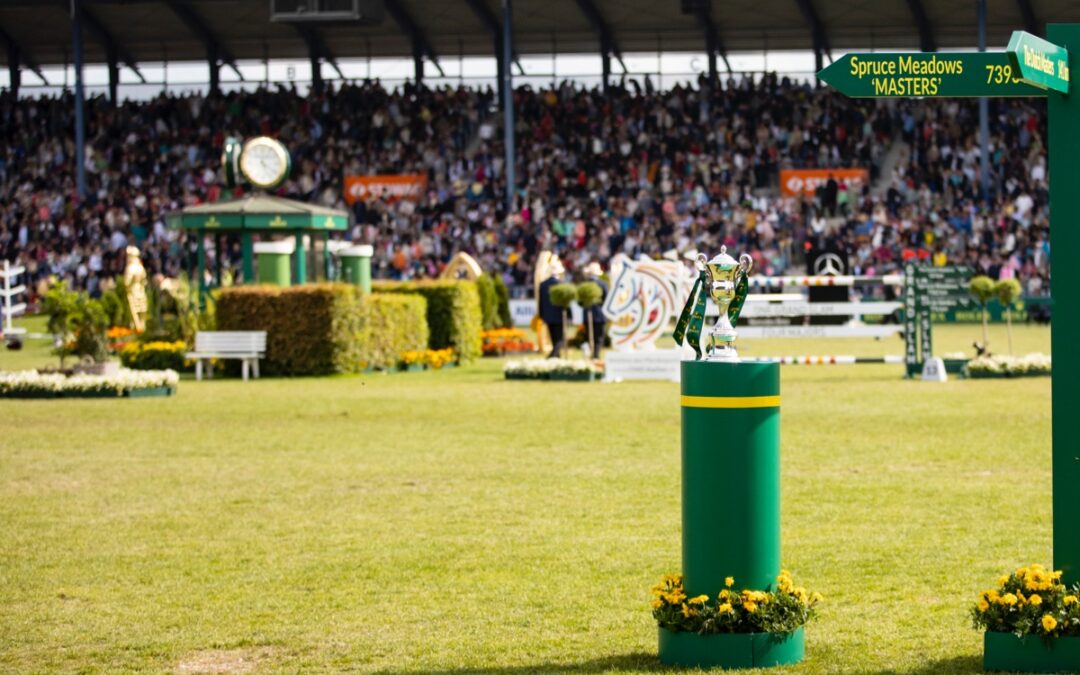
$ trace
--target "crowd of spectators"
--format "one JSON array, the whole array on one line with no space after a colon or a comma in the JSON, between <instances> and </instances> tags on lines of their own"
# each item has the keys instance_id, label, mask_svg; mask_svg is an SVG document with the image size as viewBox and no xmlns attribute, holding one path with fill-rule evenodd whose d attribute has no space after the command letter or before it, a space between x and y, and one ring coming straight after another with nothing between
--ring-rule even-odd
<instances>
[{"instance_id":1,"label":"crowd of spectators","mask_svg":"<svg viewBox=\"0 0 1080 675\"><path fill-rule=\"evenodd\" d=\"M648 81L627 80L604 91L567 82L547 90L516 90L517 207L505 211L506 171L496 94L491 89L404 87L391 91L374 81L349 84L304 97L288 87L210 95L166 96L114 106L97 97L86 103L88 196L76 200L72 96L15 99L0 94L0 257L26 263L34 282L54 276L95 293L123 270L126 245L139 246L149 274L188 275L194 266L194 241L167 227L165 215L181 207L225 197L219 158L224 137L266 134L280 138L293 153L293 171L281 195L352 210L351 239L375 245L375 275L399 278L435 276L456 251L467 251L518 289L530 288L535 255L544 248L557 251L570 271L623 252L633 257L728 249L753 255L761 274L801 273L808 249L825 248L847 252L854 273L884 275L913 258L933 265L968 264L996 278L1019 277L1030 296L1048 293L1049 263L1045 103L1040 99L990 100L989 191L981 190L977 103L966 100L852 100L824 88L767 75L655 91ZM342 192L344 175L425 173L428 189L418 202L375 199L346 206ZM870 169L868 185L832 180L810 198L780 196L779 169L853 167ZM232 241L208 254L240 276L240 248Z\"/></svg>"}]
</instances>

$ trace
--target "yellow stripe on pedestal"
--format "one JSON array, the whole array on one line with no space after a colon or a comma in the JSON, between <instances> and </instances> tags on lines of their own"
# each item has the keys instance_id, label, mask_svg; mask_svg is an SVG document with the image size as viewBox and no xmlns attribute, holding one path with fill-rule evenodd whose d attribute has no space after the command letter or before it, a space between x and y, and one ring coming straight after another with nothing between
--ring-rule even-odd
<instances>
[{"instance_id":1,"label":"yellow stripe on pedestal","mask_svg":"<svg viewBox=\"0 0 1080 675\"><path fill-rule=\"evenodd\" d=\"M764 396L730 397L694 396L682 395L681 400L681 407L738 409L753 408L768 408L780 406L780 395Z\"/></svg>"}]
</instances>

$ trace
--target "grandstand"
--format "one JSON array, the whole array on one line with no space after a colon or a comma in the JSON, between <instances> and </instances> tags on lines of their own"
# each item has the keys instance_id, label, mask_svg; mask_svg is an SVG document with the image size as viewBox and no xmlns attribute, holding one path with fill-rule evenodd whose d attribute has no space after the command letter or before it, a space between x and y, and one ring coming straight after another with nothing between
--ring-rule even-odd
<instances>
[{"instance_id":1,"label":"grandstand","mask_svg":"<svg viewBox=\"0 0 1080 675\"><path fill-rule=\"evenodd\" d=\"M189 1L77 0L73 3L6 0L0 4L0 33L10 77L0 110L5 122L0 148L0 254L29 268L30 286L52 274L95 292L122 268L124 246L139 244L153 274L192 273L192 246L164 225L166 212L222 196L219 156L224 135L271 133L287 143L298 161L281 194L353 210L349 238L375 244L377 275L401 278L433 276L458 250L468 251L524 294L537 251L549 247L562 254L571 270L620 253L655 256L671 250L748 249L766 275L805 274L807 252L840 251L854 274L893 274L906 260L969 264L993 276L1020 276L1030 296L1048 292L1049 264L1044 101L1019 99L990 101L986 136L979 137L979 106L973 101L911 101L886 104L848 100L808 82L734 71L729 65L744 50L807 50L819 66L846 48L946 49L974 45L973 23L982 22L987 44L1002 46L1010 29L1079 18L1074 3L1028 0L1013 3L783 0L662 3L606 0L514 1L512 17L493 1L390 0L366 5L362 21L272 22L268 0ZM566 82L516 89L513 107L505 107L503 91L522 71L519 60L530 55L584 53L601 55L603 91ZM208 64L209 95L161 95L148 101L120 103L125 82L141 79L145 64L201 60ZM80 85L60 97L35 97L23 80L67 63L107 63L111 95L82 100ZM424 173L428 189L420 201L345 203L344 175ZM695 82L660 91L646 73L623 72L628 55L643 52L700 52L708 65ZM257 85L239 91L247 62L307 57L313 65L310 92ZM452 56L500 55L499 91L429 81ZM400 87L342 77L340 63L372 57L413 57L413 80ZM781 169L860 167L869 172L866 184L840 180L808 194L786 195L778 182ZM239 277L239 247L227 238L208 254ZM986 154L988 174L980 176L980 149Z\"/></svg>"}]
</instances>

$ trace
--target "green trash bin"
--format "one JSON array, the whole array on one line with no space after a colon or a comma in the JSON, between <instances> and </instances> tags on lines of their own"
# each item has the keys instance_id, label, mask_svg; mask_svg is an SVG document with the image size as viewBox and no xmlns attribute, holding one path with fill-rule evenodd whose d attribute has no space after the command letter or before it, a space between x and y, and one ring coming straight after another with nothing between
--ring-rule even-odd
<instances>
[{"instance_id":1,"label":"green trash bin","mask_svg":"<svg viewBox=\"0 0 1080 675\"><path fill-rule=\"evenodd\" d=\"M366 293L371 293L371 260L373 253L373 245L355 245L337 251L342 263L342 277L343 281L357 285Z\"/></svg>"},{"instance_id":2,"label":"green trash bin","mask_svg":"<svg viewBox=\"0 0 1080 675\"><path fill-rule=\"evenodd\" d=\"M291 286L291 258L295 250L295 241L291 239L285 239L277 241L258 242L253 245L257 261L257 279L259 284L269 284L287 287Z\"/></svg>"}]
</instances>

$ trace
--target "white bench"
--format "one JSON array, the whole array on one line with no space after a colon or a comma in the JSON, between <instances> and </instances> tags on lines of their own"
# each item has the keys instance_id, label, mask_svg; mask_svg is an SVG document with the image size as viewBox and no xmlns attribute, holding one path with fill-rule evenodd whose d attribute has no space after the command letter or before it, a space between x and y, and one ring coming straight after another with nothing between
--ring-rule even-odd
<instances>
[{"instance_id":1,"label":"white bench","mask_svg":"<svg viewBox=\"0 0 1080 675\"><path fill-rule=\"evenodd\" d=\"M242 363L242 374L244 382L249 379L249 370L254 373L255 378L259 378L259 359L265 355L267 333L263 331L201 331L196 334L194 351L187 353L185 357L196 360L196 378L201 381L203 372L203 361L207 363L208 377L213 377L213 363L209 360L213 358L226 359L239 359Z\"/></svg>"}]
</instances>

